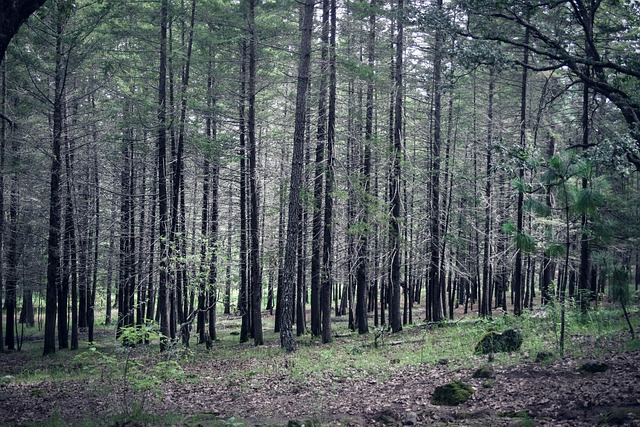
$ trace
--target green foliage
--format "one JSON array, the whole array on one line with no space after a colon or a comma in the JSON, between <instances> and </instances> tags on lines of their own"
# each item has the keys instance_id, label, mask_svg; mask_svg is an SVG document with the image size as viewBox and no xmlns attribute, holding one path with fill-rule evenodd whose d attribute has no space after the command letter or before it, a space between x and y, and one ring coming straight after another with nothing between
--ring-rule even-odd
<instances>
[{"instance_id":1,"label":"green foliage","mask_svg":"<svg viewBox=\"0 0 640 427\"><path fill-rule=\"evenodd\" d=\"M440 386L436 387L430 403L436 405L440 405L455 406L468 400L473 393L473 388L469 385L460 381L453 381L453 382Z\"/></svg>"},{"instance_id":2,"label":"green foliage","mask_svg":"<svg viewBox=\"0 0 640 427\"><path fill-rule=\"evenodd\" d=\"M526 233L517 233L514 237L515 243L516 243L516 247L526 253L531 253L535 251L537 246L536 242L532 236Z\"/></svg>"},{"instance_id":3,"label":"green foliage","mask_svg":"<svg viewBox=\"0 0 640 427\"><path fill-rule=\"evenodd\" d=\"M162 395L162 387L167 381L182 380L185 374L177 361L169 359L159 359L154 346L153 355L149 344L143 344L162 339L157 325L151 322L141 325L121 328L119 340L122 344L122 350L124 358L120 355L101 351L95 346L75 357L75 362L81 365L83 370L93 373L99 372L99 381L104 385L113 389L120 398L121 409L126 416L138 416L144 412L144 406L148 393L158 396Z\"/></svg>"},{"instance_id":4,"label":"green foliage","mask_svg":"<svg viewBox=\"0 0 640 427\"><path fill-rule=\"evenodd\" d=\"M627 305L631 303L630 280L629 272L625 269L621 268L614 268L612 272L611 271L610 287L609 287L611 299L615 302L623 305Z\"/></svg>"}]
</instances>

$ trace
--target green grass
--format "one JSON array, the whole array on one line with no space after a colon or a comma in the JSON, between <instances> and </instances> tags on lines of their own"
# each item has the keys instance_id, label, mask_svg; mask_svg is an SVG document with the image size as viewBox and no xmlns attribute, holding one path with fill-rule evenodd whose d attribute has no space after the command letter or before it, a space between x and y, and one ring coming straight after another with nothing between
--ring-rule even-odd
<instances>
[{"instance_id":1,"label":"green grass","mask_svg":"<svg viewBox=\"0 0 640 427\"><path fill-rule=\"evenodd\" d=\"M149 370L167 357L185 369L180 381L203 381L196 371L189 368L218 363L228 369L208 382L239 391L266 386L268 378L285 377L303 386L343 387L342 383L347 381L370 380L383 381L397 370L410 366L437 367L448 370L475 368L484 364L487 357L474 354L474 348L482 336L490 331L519 330L523 336L523 345L518 352L496 354L494 364L507 365L533 362L539 350L557 352L558 347L560 310L558 305L546 307L543 316L540 310L518 316L497 314L491 319L480 319L474 316L437 324L406 325L401 333L384 333L376 341L374 327L369 334L361 335L350 331L346 321L336 321L332 325L337 336L331 344L323 344L319 338L306 335L297 338L298 350L289 355L279 347L279 334L273 333L273 316L264 316L264 346L256 347L253 342L239 343L239 336L230 334L240 329L240 319L233 317L219 317L224 326L218 330L218 339L210 350L196 343L196 334L192 333L191 347L187 349L178 344L170 352L160 355L158 342L131 348L121 346L115 340L114 327L99 326L96 331L97 341L90 346L98 353L113 358L118 365L128 356ZM0 356L11 369L0 380L0 385L16 382L33 386L34 397L41 392L37 384L44 381L55 383L80 379L89 380L97 392L108 393L110 388L124 384L121 377L104 380L104 370L97 361L85 360L78 356L90 351L88 343L82 343L78 351L63 350L45 358L41 356L41 340L26 340L21 351ZM616 308L600 308L591 310L585 315L572 305L567 308L565 356L581 358L596 358L611 349L640 350L640 339L630 340L622 311ZM194 418L168 422L145 413L145 408L132 408L123 411L129 417L151 417L151 421L140 421L156 425L199 424ZM204 426L242 425L240 420L222 420L204 413ZM44 426L70 425L56 414ZM640 314L635 306L629 311L635 326ZM40 331L33 329L28 332L37 338ZM74 425L96 425L87 420ZM443 359L448 360L445 368L439 366Z\"/></svg>"}]
</instances>

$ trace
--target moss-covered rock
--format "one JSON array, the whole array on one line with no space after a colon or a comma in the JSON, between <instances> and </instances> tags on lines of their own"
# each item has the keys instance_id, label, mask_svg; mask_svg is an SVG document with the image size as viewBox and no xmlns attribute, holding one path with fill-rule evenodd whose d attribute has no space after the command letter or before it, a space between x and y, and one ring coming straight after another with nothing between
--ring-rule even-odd
<instances>
[{"instance_id":1,"label":"moss-covered rock","mask_svg":"<svg viewBox=\"0 0 640 427\"><path fill-rule=\"evenodd\" d=\"M632 408L612 408L603 414L598 424L601 425L621 425L630 424L639 420L640 420L640 410Z\"/></svg>"},{"instance_id":2,"label":"moss-covered rock","mask_svg":"<svg viewBox=\"0 0 640 427\"><path fill-rule=\"evenodd\" d=\"M478 354L486 354L502 352L510 352L519 350L522 344L522 336L517 330L509 329L502 333L492 332L486 334L475 347L475 352Z\"/></svg>"},{"instance_id":3,"label":"moss-covered rock","mask_svg":"<svg viewBox=\"0 0 640 427\"><path fill-rule=\"evenodd\" d=\"M603 372L607 371L609 367L606 363L598 361L592 360L593 361L588 361L584 363L580 366L580 371L586 373L594 373Z\"/></svg>"},{"instance_id":4,"label":"moss-covered rock","mask_svg":"<svg viewBox=\"0 0 640 427\"><path fill-rule=\"evenodd\" d=\"M454 406L467 401L473 393L473 388L469 385L460 381L454 381L444 385L436 387L430 403L437 405L441 405Z\"/></svg>"},{"instance_id":5,"label":"moss-covered rock","mask_svg":"<svg viewBox=\"0 0 640 427\"><path fill-rule=\"evenodd\" d=\"M483 378L487 379L489 378L493 378L494 372L492 367L490 366L484 366L479 368L472 374L473 379L474 378Z\"/></svg>"}]
</instances>

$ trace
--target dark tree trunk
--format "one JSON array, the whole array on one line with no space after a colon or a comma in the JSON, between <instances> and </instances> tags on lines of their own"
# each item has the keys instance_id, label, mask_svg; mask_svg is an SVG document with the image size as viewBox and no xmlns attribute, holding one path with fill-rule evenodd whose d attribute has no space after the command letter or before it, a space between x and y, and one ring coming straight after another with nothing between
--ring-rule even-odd
<instances>
[{"instance_id":1,"label":"dark tree trunk","mask_svg":"<svg viewBox=\"0 0 640 427\"><path fill-rule=\"evenodd\" d=\"M526 142L527 118L526 114L527 110L527 90L529 51L527 47L529 40L529 29L525 29L524 44L524 51L521 87L520 112L520 149L523 154L526 153ZM523 248L516 247L515 269L513 286L514 292L514 313L517 317L522 314L523 266ZM518 185L517 204L516 234L518 238L517 241L520 241L519 237L523 235L524 197L524 159L519 159L518 177L520 182Z\"/></svg>"},{"instance_id":2,"label":"dark tree trunk","mask_svg":"<svg viewBox=\"0 0 640 427\"><path fill-rule=\"evenodd\" d=\"M249 167L248 174L250 214L249 245L250 275L252 322L252 335L256 346L264 344L263 337L261 312L262 300L262 282L260 260L259 219L259 205L256 181L257 167L256 150L256 120L255 116L256 90L256 45L255 22L255 8L256 0L249 0L248 27L249 44L248 49L248 116L247 120L248 142L248 153Z\"/></svg>"},{"instance_id":3,"label":"dark tree trunk","mask_svg":"<svg viewBox=\"0 0 640 427\"><path fill-rule=\"evenodd\" d=\"M209 231L210 227L209 204L210 183L211 179L210 152L205 152L203 161L201 221L201 232L202 240L200 248L200 282L198 287L197 324L198 339L200 344L206 343L206 325L205 323L207 311L207 282L204 277L208 277L208 270L212 267L210 261L210 238ZM207 138L209 144L213 145L212 134L213 97L212 92L213 82L214 78L212 72L212 63L210 59L208 65L207 88L207 111L205 121L205 130ZM209 54L211 58L212 53L210 50Z\"/></svg>"},{"instance_id":4,"label":"dark tree trunk","mask_svg":"<svg viewBox=\"0 0 640 427\"><path fill-rule=\"evenodd\" d=\"M4 341L2 321L3 294L4 272L2 260L4 260L4 230L5 222L4 215L0 215L0 353L4 352ZM0 117L0 212L4 212L4 182L5 150L7 138L7 132L8 122ZM0 87L0 113L6 117L8 91L7 90L7 67L4 52L2 52L0 58L0 72L1 76Z\"/></svg>"},{"instance_id":5,"label":"dark tree trunk","mask_svg":"<svg viewBox=\"0 0 640 427\"><path fill-rule=\"evenodd\" d=\"M357 285L356 316L359 334L368 333L367 300L369 281L369 258L368 245L370 231L369 226L369 217L371 166L371 147L373 135L374 81L371 77L367 82L366 97L365 130L365 143L363 159L363 194L360 198L363 212L362 216L363 228L360 235L356 274ZM375 60L376 10L376 0L371 0L370 6L372 11L369 17L369 35L367 47L367 62L370 69L374 70Z\"/></svg>"},{"instance_id":6,"label":"dark tree trunk","mask_svg":"<svg viewBox=\"0 0 640 427\"><path fill-rule=\"evenodd\" d=\"M167 170L166 153L167 128L166 115L166 92L167 48L167 28L168 0L161 0L160 45L159 79L158 92L158 134L157 151L158 165L158 204L159 226L159 244L160 258L159 262L158 305L160 332L163 336L161 342L161 352L168 348L168 338L170 334L170 319L168 309L168 262L167 239L169 237L168 228Z\"/></svg>"},{"instance_id":7,"label":"dark tree trunk","mask_svg":"<svg viewBox=\"0 0 640 427\"><path fill-rule=\"evenodd\" d=\"M321 41L320 76L318 100L318 110L315 159L314 192L314 206L312 224L312 246L311 269L311 334L315 336L321 336L321 318L320 295L322 259L323 213L322 208L325 170L324 159L326 136L326 108L328 60L329 26L329 0L322 0L322 22Z\"/></svg>"},{"instance_id":8,"label":"dark tree trunk","mask_svg":"<svg viewBox=\"0 0 640 427\"><path fill-rule=\"evenodd\" d=\"M9 230L6 266L6 300L5 304L6 310L6 331L4 344L6 345L8 350L15 350L16 339L15 328L15 315L17 295L18 271L19 252L18 245L18 236L19 232L18 225L19 192L18 181L18 175L14 174L12 178L11 185L9 211ZM13 150L14 161L18 161L15 149ZM0 148L2 157L4 158L4 147ZM15 147L15 141L12 145ZM0 191L4 191L1 187Z\"/></svg>"},{"instance_id":9,"label":"dark tree trunk","mask_svg":"<svg viewBox=\"0 0 640 427\"><path fill-rule=\"evenodd\" d=\"M247 247L247 199L246 144L246 123L245 119L246 103L246 79L247 47L246 40L242 40L241 47L240 92L239 113L239 133L240 181L239 185L240 191L240 258L239 267L240 271L239 298L238 305L242 320L240 335L240 343L248 341L251 327L251 322L250 301L248 278L249 269Z\"/></svg>"},{"instance_id":10,"label":"dark tree trunk","mask_svg":"<svg viewBox=\"0 0 640 427\"><path fill-rule=\"evenodd\" d=\"M57 306L57 288L59 284L60 274L59 268L60 262L61 203L60 196L61 162L62 133L63 123L63 106L65 90L63 48L64 23L59 17L56 26L56 58L54 84L52 158L50 188L50 199L47 264L47 274L45 332L43 354L46 355L55 353L55 338Z\"/></svg>"},{"instance_id":11,"label":"dark tree trunk","mask_svg":"<svg viewBox=\"0 0 640 427\"><path fill-rule=\"evenodd\" d=\"M65 159L66 177L65 210L64 227L63 256L63 267L62 290L64 292L69 290L69 282L71 282L71 297L72 301L71 326L72 333L71 340L71 349L78 349L78 293L76 228L76 224L74 214L74 205L73 201L74 187L73 181L74 177L73 169L74 157L74 147L73 140L65 137L66 141ZM69 334L65 329L64 335ZM59 307L62 305L59 300ZM63 304L67 304L66 299Z\"/></svg>"},{"instance_id":12,"label":"dark tree trunk","mask_svg":"<svg viewBox=\"0 0 640 427\"><path fill-rule=\"evenodd\" d=\"M289 197L288 219L284 260L282 295L282 318L280 332L281 346L288 352L294 351L296 347L292 329L293 311L293 298L296 280L296 250L297 236L300 231L299 219L301 207L300 193L302 188L303 176L305 116L307 108L307 100L310 75L311 46L314 0L305 0L301 25L300 56L298 71L293 152Z\"/></svg>"},{"instance_id":13,"label":"dark tree trunk","mask_svg":"<svg viewBox=\"0 0 640 427\"><path fill-rule=\"evenodd\" d=\"M391 209L389 241L391 262L390 279L390 321L392 332L398 332L402 330L402 322L400 311L401 252L400 247L400 223L402 219L401 202L400 198L401 194L401 163L403 147L402 132L403 72L403 36L404 0L397 0L397 36L396 40L395 85L394 141L391 153L391 168L389 193Z\"/></svg>"},{"instance_id":14,"label":"dark tree trunk","mask_svg":"<svg viewBox=\"0 0 640 427\"><path fill-rule=\"evenodd\" d=\"M30 15L40 8L44 4L46 0L2 0L0 3L0 63L4 60L6 51L11 40L18 31L21 25L26 22Z\"/></svg>"},{"instance_id":15,"label":"dark tree trunk","mask_svg":"<svg viewBox=\"0 0 640 427\"><path fill-rule=\"evenodd\" d=\"M97 147L96 147L93 154L94 178L94 210L94 219L95 223L93 241L93 259L92 282L89 301L88 314L88 342L94 342L95 305L97 286L97 279L99 256L99 248L100 242L99 238L100 234L100 196L99 185L98 152ZM97 137L94 132L94 143L97 142Z\"/></svg>"},{"instance_id":16,"label":"dark tree trunk","mask_svg":"<svg viewBox=\"0 0 640 427\"><path fill-rule=\"evenodd\" d=\"M482 280L481 300L479 310L479 314L484 317L491 317L491 295L490 290L492 278L491 269L491 243L492 229L491 225L492 221L492 179L493 163L492 159L493 143L493 133L494 129L493 118L495 75L495 67L490 65L489 74L489 89L487 109L487 152L486 169L485 202L486 206L485 211L484 240Z\"/></svg>"},{"instance_id":17,"label":"dark tree trunk","mask_svg":"<svg viewBox=\"0 0 640 427\"><path fill-rule=\"evenodd\" d=\"M444 294L441 282L441 245L440 241L441 231L440 170L440 160L442 133L442 65L444 42L443 30L438 26L435 32L434 59L434 93L433 116L433 135L430 185L431 189L431 207L430 250L429 285L431 289L431 298L426 300L431 306L431 321L438 322L442 320L443 308L442 301ZM442 11L442 0L437 0L436 4L438 11Z\"/></svg>"},{"instance_id":18,"label":"dark tree trunk","mask_svg":"<svg viewBox=\"0 0 640 427\"><path fill-rule=\"evenodd\" d=\"M337 13L336 0L330 0L329 73L329 104L327 138L327 167L325 175L325 192L324 215L322 277L320 293L322 341L326 344L332 340L331 314L331 298L333 283L332 275L333 265L332 255L333 247L333 207L334 167L335 124L336 110L336 47Z\"/></svg>"}]
</instances>

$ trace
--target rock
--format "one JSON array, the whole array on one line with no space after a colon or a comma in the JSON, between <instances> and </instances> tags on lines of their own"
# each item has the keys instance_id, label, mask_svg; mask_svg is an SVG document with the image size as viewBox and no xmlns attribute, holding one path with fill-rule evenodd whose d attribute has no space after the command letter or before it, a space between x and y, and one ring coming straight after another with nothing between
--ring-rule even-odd
<instances>
[{"instance_id":1,"label":"rock","mask_svg":"<svg viewBox=\"0 0 640 427\"><path fill-rule=\"evenodd\" d=\"M467 401L473 393L473 388L468 384L458 381L453 381L453 382L437 387L436 388L430 402L435 405L441 405L454 406Z\"/></svg>"},{"instance_id":2,"label":"rock","mask_svg":"<svg viewBox=\"0 0 640 427\"><path fill-rule=\"evenodd\" d=\"M636 421L640 418L640 410L635 409L631 408L612 408L605 412L602 416L599 423L600 425L604 424L609 425L618 425L631 424Z\"/></svg>"},{"instance_id":3,"label":"rock","mask_svg":"<svg viewBox=\"0 0 640 427\"><path fill-rule=\"evenodd\" d=\"M488 354L500 352L509 352L516 351L522 346L522 336L518 331L511 329L505 331L501 334L496 332L487 333L476 346L475 352L479 354Z\"/></svg>"},{"instance_id":4,"label":"rock","mask_svg":"<svg viewBox=\"0 0 640 427\"><path fill-rule=\"evenodd\" d=\"M384 410L375 415L375 419L379 422L383 424L396 424L398 420L396 419L395 415L392 411L388 410Z\"/></svg>"},{"instance_id":5,"label":"rock","mask_svg":"<svg viewBox=\"0 0 640 427\"><path fill-rule=\"evenodd\" d=\"M582 372L589 373L594 373L603 372L607 371L609 367L606 363L593 360L595 361L588 361L582 364L580 368L581 373Z\"/></svg>"},{"instance_id":6,"label":"rock","mask_svg":"<svg viewBox=\"0 0 640 427\"><path fill-rule=\"evenodd\" d=\"M448 359L440 359L438 362L438 364L443 365L448 365Z\"/></svg>"},{"instance_id":7,"label":"rock","mask_svg":"<svg viewBox=\"0 0 640 427\"><path fill-rule=\"evenodd\" d=\"M535 360L536 363L545 363L553 361L555 357L554 353L549 351L541 351L537 353Z\"/></svg>"},{"instance_id":8,"label":"rock","mask_svg":"<svg viewBox=\"0 0 640 427\"><path fill-rule=\"evenodd\" d=\"M418 423L417 414L418 413L412 412L408 412L406 416L404 422L403 420L403 425L415 425Z\"/></svg>"},{"instance_id":9,"label":"rock","mask_svg":"<svg viewBox=\"0 0 640 427\"><path fill-rule=\"evenodd\" d=\"M478 368L472 375L473 378L486 378L484 379L493 378L494 373L493 368L490 366L485 366Z\"/></svg>"}]
</instances>

